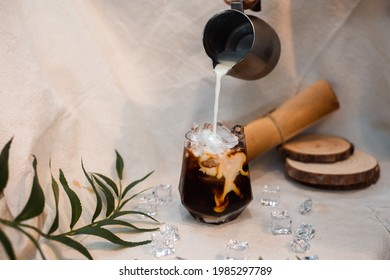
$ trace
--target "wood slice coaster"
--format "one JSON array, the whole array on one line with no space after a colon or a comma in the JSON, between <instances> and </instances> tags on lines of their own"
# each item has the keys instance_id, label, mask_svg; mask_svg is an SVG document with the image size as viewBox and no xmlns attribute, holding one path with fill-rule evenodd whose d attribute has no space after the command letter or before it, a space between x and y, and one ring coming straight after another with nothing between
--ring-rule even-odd
<instances>
[{"instance_id":1,"label":"wood slice coaster","mask_svg":"<svg viewBox=\"0 0 390 280\"><path fill-rule=\"evenodd\" d=\"M290 158L297 161L306 162L325 163L329 163L347 159L347 158L353 154L354 149L354 145L346 139L336 136L313 134L308 134L304 135L301 135L288 141L279 147L279 151Z\"/></svg>"},{"instance_id":2,"label":"wood slice coaster","mask_svg":"<svg viewBox=\"0 0 390 280\"><path fill-rule=\"evenodd\" d=\"M315 187L336 190L349 190L367 187L374 183L379 179L380 169L377 160L373 157L361 151L356 151L348 159L332 163L306 163L293 160L289 158L286 159L286 172L288 176L302 183L310 185Z\"/></svg>"}]
</instances>

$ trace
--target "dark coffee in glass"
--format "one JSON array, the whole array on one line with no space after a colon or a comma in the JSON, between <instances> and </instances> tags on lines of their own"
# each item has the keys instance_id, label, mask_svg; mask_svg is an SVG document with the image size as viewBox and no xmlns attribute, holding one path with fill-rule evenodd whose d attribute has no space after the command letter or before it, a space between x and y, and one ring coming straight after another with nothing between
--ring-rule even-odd
<instances>
[{"instance_id":1,"label":"dark coffee in glass","mask_svg":"<svg viewBox=\"0 0 390 280\"><path fill-rule=\"evenodd\" d=\"M207 223L219 224L233 220L237 218L253 199L250 180L246 151L244 132L244 128L238 125L229 129L220 124L215 132L211 126L206 124L202 127L195 127L186 134L179 188L182 204L196 220Z\"/></svg>"}]
</instances>

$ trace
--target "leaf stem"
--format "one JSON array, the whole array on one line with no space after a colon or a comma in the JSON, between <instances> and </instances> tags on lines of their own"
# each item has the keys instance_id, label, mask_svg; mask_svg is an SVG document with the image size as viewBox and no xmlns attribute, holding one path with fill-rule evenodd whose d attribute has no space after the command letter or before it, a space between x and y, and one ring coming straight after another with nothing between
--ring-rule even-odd
<instances>
[{"instance_id":1,"label":"leaf stem","mask_svg":"<svg viewBox=\"0 0 390 280\"><path fill-rule=\"evenodd\" d=\"M122 180L119 180L119 187L118 202L117 206L110 217L112 217L113 214L118 212L121 208L123 206L121 206L123 198L123 189Z\"/></svg>"},{"instance_id":2,"label":"leaf stem","mask_svg":"<svg viewBox=\"0 0 390 280\"><path fill-rule=\"evenodd\" d=\"M41 236L46 237L46 234L45 234L37 228L33 226L30 225L17 222L0 219L0 223L1 223L8 226L13 228L18 231L19 231L25 235L34 245L37 249L43 260L46 260L46 258L42 250L38 241L34 239L34 237L26 231L23 228L23 227L31 229L38 233Z\"/></svg>"}]
</instances>

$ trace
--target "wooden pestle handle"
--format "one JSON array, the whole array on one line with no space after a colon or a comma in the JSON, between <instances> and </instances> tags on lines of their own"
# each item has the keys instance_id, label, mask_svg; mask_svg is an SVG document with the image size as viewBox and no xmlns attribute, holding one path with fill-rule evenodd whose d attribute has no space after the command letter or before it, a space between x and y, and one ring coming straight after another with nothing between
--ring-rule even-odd
<instances>
[{"instance_id":1,"label":"wooden pestle handle","mask_svg":"<svg viewBox=\"0 0 390 280\"><path fill-rule=\"evenodd\" d=\"M256 157L274 147L288 140L302 131L315 123L328 114L339 108L339 103L335 94L328 82L324 80L320 80L295 95L280 106L270 113L245 125L245 133L248 161L255 159Z\"/></svg>"}]
</instances>

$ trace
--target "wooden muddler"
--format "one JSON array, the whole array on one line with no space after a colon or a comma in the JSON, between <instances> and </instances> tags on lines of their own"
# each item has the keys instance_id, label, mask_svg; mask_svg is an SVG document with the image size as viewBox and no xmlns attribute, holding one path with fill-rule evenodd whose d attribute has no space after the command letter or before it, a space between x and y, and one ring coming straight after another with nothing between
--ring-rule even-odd
<instances>
[{"instance_id":1,"label":"wooden muddler","mask_svg":"<svg viewBox=\"0 0 390 280\"><path fill-rule=\"evenodd\" d=\"M339 103L335 94L328 82L324 80L320 80L295 95L280 106L268 114L245 125L245 136L246 140L248 161L255 159L258 156L276 146L288 140L332 112L339 108Z\"/></svg>"}]
</instances>

